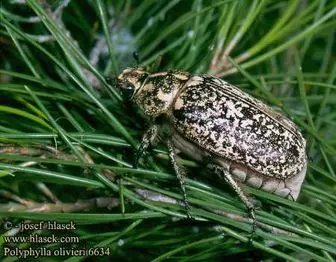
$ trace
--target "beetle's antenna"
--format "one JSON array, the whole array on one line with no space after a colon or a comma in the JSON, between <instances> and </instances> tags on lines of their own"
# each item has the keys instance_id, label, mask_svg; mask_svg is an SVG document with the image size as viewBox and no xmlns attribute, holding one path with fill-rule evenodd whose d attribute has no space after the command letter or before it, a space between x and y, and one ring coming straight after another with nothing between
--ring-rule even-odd
<instances>
[{"instance_id":1,"label":"beetle's antenna","mask_svg":"<svg viewBox=\"0 0 336 262\"><path fill-rule=\"evenodd\" d=\"M106 76L104 77L106 82L106 83L112 86L115 86L116 84L116 77L112 77Z\"/></svg>"},{"instance_id":2,"label":"beetle's antenna","mask_svg":"<svg viewBox=\"0 0 336 262\"><path fill-rule=\"evenodd\" d=\"M211 62L211 55L213 54L214 44L214 40L210 41L208 41L205 46L209 46L207 48L207 52L204 53L204 54L197 56L196 57L193 62L189 67L189 70L193 72L199 70L202 63L202 61L206 60L210 60Z\"/></svg>"},{"instance_id":3,"label":"beetle's antenna","mask_svg":"<svg viewBox=\"0 0 336 262\"><path fill-rule=\"evenodd\" d=\"M139 53L140 52L136 51L134 52L133 53L133 57L136 62L136 66L139 67L140 62Z\"/></svg>"},{"instance_id":4,"label":"beetle's antenna","mask_svg":"<svg viewBox=\"0 0 336 262\"><path fill-rule=\"evenodd\" d=\"M157 57L151 65L150 72L158 72L159 69L162 61L162 55L161 55Z\"/></svg>"}]
</instances>

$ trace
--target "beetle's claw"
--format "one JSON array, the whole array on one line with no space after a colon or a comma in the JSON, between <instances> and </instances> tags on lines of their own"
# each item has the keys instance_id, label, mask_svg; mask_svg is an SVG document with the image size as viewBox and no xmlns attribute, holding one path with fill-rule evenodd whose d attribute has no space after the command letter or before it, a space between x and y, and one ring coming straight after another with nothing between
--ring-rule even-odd
<instances>
[{"instance_id":1,"label":"beetle's claw","mask_svg":"<svg viewBox=\"0 0 336 262\"><path fill-rule=\"evenodd\" d=\"M184 197L183 202L186 212L187 216L187 219L191 220L195 220L192 216L190 212L190 208L189 203L186 197L185 199Z\"/></svg>"},{"instance_id":2,"label":"beetle's claw","mask_svg":"<svg viewBox=\"0 0 336 262\"><path fill-rule=\"evenodd\" d=\"M252 247L253 245L253 237L254 237L251 233L248 239L248 245Z\"/></svg>"},{"instance_id":3,"label":"beetle's claw","mask_svg":"<svg viewBox=\"0 0 336 262\"><path fill-rule=\"evenodd\" d=\"M186 219L193 221L196 219L191 215L190 210L190 208L189 203L187 199L183 199L181 202L181 203L184 207L186 214L187 218Z\"/></svg>"},{"instance_id":4,"label":"beetle's claw","mask_svg":"<svg viewBox=\"0 0 336 262\"><path fill-rule=\"evenodd\" d=\"M250 207L248 208L249 216L252 220L252 229L250 235L248 239L248 244L251 245L252 245L253 239L255 235L257 223L256 225L257 220L256 222L255 208L254 207Z\"/></svg>"},{"instance_id":5,"label":"beetle's claw","mask_svg":"<svg viewBox=\"0 0 336 262\"><path fill-rule=\"evenodd\" d=\"M137 156L137 154L133 162L132 167L132 168L137 169L138 168L138 164L139 160Z\"/></svg>"},{"instance_id":6,"label":"beetle's claw","mask_svg":"<svg viewBox=\"0 0 336 262\"><path fill-rule=\"evenodd\" d=\"M190 213L188 209L187 212L187 219L192 221L196 220L195 219Z\"/></svg>"},{"instance_id":7,"label":"beetle's claw","mask_svg":"<svg viewBox=\"0 0 336 262\"><path fill-rule=\"evenodd\" d=\"M291 193L289 193L288 198L289 199L292 201L295 201L295 199Z\"/></svg>"},{"instance_id":8,"label":"beetle's claw","mask_svg":"<svg viewBox=\"0 0 336 262\"><path fill-rule=\"evenodd\" d=\"M133 168L137 169L138 167L139 161L142 156L144 153L141 149L141 146L137 152L136 151L135 159L133 163Z\"/></svg>"},{"instance_id":9,"label":"beetle's claw","mask_svg":"<svg viewBox=\"0 0 336 262\"><path fill-rule=\"evenodd\" d=\"M135 158L133 164L133 168L137 168L138 166L139 161L140 159L144 154L147 148L145 144L143 143L141 143L135 155Z\"/></svg>"}]
</instances>

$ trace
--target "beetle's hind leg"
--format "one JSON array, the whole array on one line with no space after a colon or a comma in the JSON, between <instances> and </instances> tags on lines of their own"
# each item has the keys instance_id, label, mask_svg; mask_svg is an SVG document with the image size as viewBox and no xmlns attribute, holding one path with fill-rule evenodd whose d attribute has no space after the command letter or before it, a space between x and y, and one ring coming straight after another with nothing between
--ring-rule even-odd
<instances>
[{"instance_id":1,"label":"beetle's hind leg","mask_svg":"<svg viewBox=\"0 0 336 262\"><path fill-rule=\"evenodd\" d=\"M176 175L179 181L181 189L183 196L184 205L186 210L187 216L190 219L192 219L192 217L189 211L190 211L189 203L188 202L186 190L185 186L185 182L183 173L182 169L178 166L176 158L176 154L174 145L173 144L171 139L169 138L167 142L168 149L169 153L169 156L174 169Z\"/></svg>"},{"instance_id":2,"label":"beetle's hind leg","mask_svg":"<svg viewBox=\"0 0 336 262\"><path fill-rule=\"evenodd\" d=\"M159 125L155 124L154 123L144 134L142 140L137 150L134 162L133 164L133 168L137 168L138 164L139 161L141 157L155 141L158 135L159 129Z\"/></svg>"},{"instance_id":3,"label":"beetle's hind leg","mask_svg":"<svg viewBox=\"0 0 336 262\"><path fill-rule=\"evenodd\" d=\"M248 198L242 189L229 172L218 165L214 164L209 164L208 167L214 170L214 172L228 183L233 189L237 194L243 203L244 203L248 210L249 214L249 216L252 220L252 229L251 234L249 240L251 243L254 236L256 228L256 222L255 209L254 205Z\"/></svg>"}]
</instances>

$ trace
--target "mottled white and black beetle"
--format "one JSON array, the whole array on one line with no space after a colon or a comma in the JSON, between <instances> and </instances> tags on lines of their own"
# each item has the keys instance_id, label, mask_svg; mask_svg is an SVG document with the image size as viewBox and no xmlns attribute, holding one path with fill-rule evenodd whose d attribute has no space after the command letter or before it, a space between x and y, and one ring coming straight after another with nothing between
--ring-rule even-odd
<instances>
[{"instance_id":1,"label":"mottled white and black beetle","mask_svg":"<svg viewBox=\"0 0 336 262\"><path fill-rule=\"evenodd\" d=\"M137 104L144 114L153 119L154 123L145 134L136 156L136 163L142 154L162 131L162 124L155 123L155 119L164 118L169 131L165 131L166 139L172 164L181 184L186 206L188 208L182 174L176 160L175 147L195 160L206 161L220 177L230 184L247 207L255 224L254 207L241 188L239 184L246 184L275 194L286 198L297 199L307 170L306 142L294 123L265 104L219 78L202 75L192 75L186 72L173 71L151 74L140 68L127 68L117 77L117 85L127 96Z\"/></svg>"}]
</instances>

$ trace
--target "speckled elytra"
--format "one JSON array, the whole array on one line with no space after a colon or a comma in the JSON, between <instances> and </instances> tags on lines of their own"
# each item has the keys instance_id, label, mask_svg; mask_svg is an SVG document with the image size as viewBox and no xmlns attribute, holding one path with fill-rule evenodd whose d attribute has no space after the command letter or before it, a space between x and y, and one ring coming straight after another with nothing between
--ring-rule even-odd
<instances>
[{"instance_id":1,"label":"speckled elytra","mask_svg":"<svg viewBox=\"0 0 336 262\"><path fill-rule=\"evenodd\" d=\"M250 211L250 215L255 221L254 206L241 189L240 184L246 184L296 201L307 170L306 142L295 124L282 115L276 112L270 107L236 87L218 78L204 75L192 75L186 72L173 71L151 74L140 68L127 68L117 77L117 85L127 96L137 104L144 114L151 118L154 123L144 135L142 142L137 153L136 163L149 145L154 143L159 134L166 136L170 158L181 185L185 200L186 207L188 207L182 174L176 161L176 148L196 160L207 162L212 169L234 189ZM162 132L162 122L155 122L158 118L163 119L169 131Z\"/></svg>"}]
</instances>

